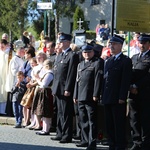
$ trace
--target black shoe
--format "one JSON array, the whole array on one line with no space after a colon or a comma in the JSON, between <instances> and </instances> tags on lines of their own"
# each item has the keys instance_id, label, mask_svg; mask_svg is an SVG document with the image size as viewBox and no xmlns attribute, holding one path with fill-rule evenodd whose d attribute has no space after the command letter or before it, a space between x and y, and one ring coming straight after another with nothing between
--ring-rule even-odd
<instances>
[{"instance_id":1,"label":"black shoe","mask_svg":"<svg viewBox=\"0 0 150 150\"><path fill-rule=\"evenodd\" d=\"M73 136L73 139L77 140L81 140L81 137L79 136Z\"/></svg>"},{"instance_id":2,"label":"black shoe","mask_svg":"<svg viewBox=\"0 0 150 150\"><path fill-rule=\"evenodd\" d=\"M52 137L51 140L53 140L60 141L61 139L61 137L59 137L55 136L57 137Z\"/></svg>"},{"instance_id":3,"label":"black shoe","mask_svg":"<svg viewBox=\"0 0 150 150\"><path fill-rule=\"evenodd\" d=\"M34 130L36 128L32 127L27 128L30 130Z\"/></svg>"},{"instance_id":4,"label":"black shoe","mask_svg":"<svg viewBox=\"0 0 150 150\"><path fill-rule=\"evenodd\" d=\"M131 150L141 150L142 149L141 146L137 145L134 144L130 149Z\"/></svg>"},{"instance_id":5,"label":"black shoe","mask_svg":"<svg viewBox=\"0 0 150 150\"><path fill-rule=\"evenodd\" d=\"M49 132L41 131L35 133L38 135L49 135Z\"/></svg>"},{"instance_id":6,"label":"black shoe","mask_svg":"<svg viewBox=\"0 0 150 150\"><path fill-rule=\"evenodd\" d=\"M72 140L65 140L61 139L59 143L63 143L61 144L68 143L72 143Z\"/></svg>"},{"instance_id":7,"label":"black shoe","mask_svg":"<svg viewBox=\"0 0 150 150\"><path fill-rule=\"evenodd\" d=\"M14 128L21 128L23 127L19 124L18 123L15 127L14 125Z\"/></svg>"},{"instance_id":8,"label":"black shoe","mask_svg":"<svg viewBox=\"0 0 150 150\"><path fill-rule=\"evenodd\" d=\"M78 147L88 147L88 143L80 143L75 145Z\"/></svg>"},{"instance_id":9,"label":"black shoe","mask_svg":"<svg viewBox=\"0 0 150 150\"><path fill-rule=\"evenodd\" d=\"M38 127L40 128L35 128L32 130L37 131L42 130L42 127Z\"/></svg>"}]
</instances>

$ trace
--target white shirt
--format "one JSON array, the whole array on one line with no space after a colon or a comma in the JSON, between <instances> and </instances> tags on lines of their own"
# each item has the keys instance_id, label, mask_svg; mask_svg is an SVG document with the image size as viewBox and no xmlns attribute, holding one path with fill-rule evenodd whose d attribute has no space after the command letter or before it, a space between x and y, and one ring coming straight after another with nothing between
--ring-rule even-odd
<instances>
[{"instance_id":1,"label":"white shirt","mask_svg":"<svg viewBox=\"0 0 150 150\"><path fill-rule=\"evenodd\" d=\"M42 88L47 88L53 79L53 75L52 70L44 70L46 71L41 73L42 78L41 79L43 80L39 80L37 81L41 89ZM42 75L42 73L43 73L43 74Z\"/></svg>"}]
</instances>

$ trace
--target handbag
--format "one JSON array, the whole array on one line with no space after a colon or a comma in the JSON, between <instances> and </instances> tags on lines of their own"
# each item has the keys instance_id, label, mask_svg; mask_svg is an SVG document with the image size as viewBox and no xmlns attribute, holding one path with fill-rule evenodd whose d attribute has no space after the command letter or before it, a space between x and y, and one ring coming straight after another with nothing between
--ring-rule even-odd
<instances>
[{"instance_id":1,"label":"handbag","mask_svg":"<svg viewBox=\"0 0 150 150\"><path fill-rule=\"evenodd\" d=\"M20 104L25 107L26 107L30 108L32 104L34 95L35 87L31 87L33 88L28 88L23 97Z\"/></svg>"}]
</instances>

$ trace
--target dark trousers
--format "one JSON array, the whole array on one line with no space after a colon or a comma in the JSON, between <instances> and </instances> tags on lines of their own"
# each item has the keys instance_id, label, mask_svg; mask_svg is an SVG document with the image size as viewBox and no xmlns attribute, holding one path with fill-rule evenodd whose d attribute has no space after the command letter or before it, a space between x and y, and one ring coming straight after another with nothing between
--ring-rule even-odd
<instances>
[{"instance_id":1,"label":"dark trousers","mask_svg":"<svg viewBox=\"0 0 150 150\"><path fill-rule=\"evenodd\" d=\"M109 147L110 150L125 150L126 146L126 115L126 104L106 104L108 105L104 105L106 121L106 132L108 137Z\"/></svg>"},{"instance_id":2,"label":"dark trousers","mask_svg":"<svg viewBox=\"0 0 150 150\"><path fill-rule=\"evenodd\" d=\"M97 136L96 131L96 118L97 106L97 102L95 102L92 100L90 101L78 101L79 116L80 120L81 130L81 143L87 143L90 145L88 146L96 147L96 140Z\"/></svg>"},{"instance_id":3,"label":"dark trousers","mask_svg":"<svg viewBox=\"0 0 150 150\"><path fill-rule=\"evenodd\" d=\"M8 92L7 95L7 100L5 112L7 116L13 117L14 116L13 112L12 103L12 96L11 92Z\"/></svg>"},{"instance_id":4,"label":"dark trousers","mask_svg":"<svg viewBox=\"0 0 150 150\"><path fill-rule=\"evenodd\" d=\"M141 99L135 98L137 99L130 99L129 102L129 113L130 117L131 133L133 141L134 144L137 145L142 146L143 150L147 150L150 149L150 107L150 99Z\"/></svg>"},{"instance_id":5,"label":"dark trousers","mask_svg":"<svg viewBox=\"0 0 150 150\"><path fill-rule=\"evenodd\" d=\"M81 127L80 122L79 113L78 104L74 104L74 108L75 116L76 122L75 120L76 124L76 134L74 134L78 137L82 136L81 135Z\"/></svg>"},{"instance_id":6,"label":"dark trousers","mask_svg":"<svg viewBox=\"0 0 150 150\"><path fill-rule=\"evenodd\" d=\"M57 136L62 138L62 140L72 140L73 128L73 101L72 97L67 97L60 95L62 96L57 96L55 97L57 102Z\"/></svg>"},{"instance_id":7,"label":"dark trousers","mask_svg":"<svg viewBox=\"0 0 150 150\"><path fill-rule=\"evenodd\" d=\"M53 98L53 112L52 123L51 127L54 128L56 128L57 124L57 102L55 96Z\"/></svg>"}]
</instances>

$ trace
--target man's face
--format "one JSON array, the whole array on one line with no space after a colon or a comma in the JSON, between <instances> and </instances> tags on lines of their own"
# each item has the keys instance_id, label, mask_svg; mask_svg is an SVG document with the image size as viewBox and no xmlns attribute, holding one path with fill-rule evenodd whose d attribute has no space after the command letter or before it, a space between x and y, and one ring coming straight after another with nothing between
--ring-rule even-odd
<instances>
[{"instance_id":1,"label":"man's face","mask_svg":"<svg viewBox=\"0 0 150 150\"><path fill-rule=\"evenodd\" d=\"M111 48L111 52L114 56L115 55L121 52L122 46L122 44L121 43L113 42L111 43L109 43L109 47Z\"/></svg>"},{"instance_id":2,"label":"man's face","mask_svg":"<svg viewBox=\"0 0 150 150\"><path fill-rule=\"evenodd\" d=\"M82 54L85 60L90 60L94 55L94 51L92 50L93 51L86 52L82 52Z\"/></svg>"},{"instance_id":3,"label":"man's face","mask_svg":"<svg viewBox=\"0 0 150 150\"><path fill-rule=\"evenodd\" d=\"M20 57L24 57L25 56L25 52L24 48L21 48L20 51Z\"/></svg>"},{"instance_id":4,"label":"man's face","mask_svg":"<svg viewBox=\"0 0 150 150\"><path fill-rule=\"evenodd\" d=\"M6 45L2 43L0 43L0 48L2 51L6 50Z\"/></svg>"},{"instance_id":5,"label":"man's face","mask_svg":"<svg viewBox=\"0 0 150 150\"><path fill-rule=\"evenodd\" d=\"M52 43L48 43L47 45L46 43L46 53L49 55L54 53L55 48L53 46L52 48Z\"/></svg>"},{"instance_id":6,"label":"man's face","mask_svg":"<svg viewBox=\"0 0 150 150\"><path fill-rule=\"evenodd\" d=\"M141 52L143 52L147 51L150 47L150 42L148 41L141 41L139 45Z\"/></svg>"},{"instance_id":7,"label":"man's face","mask_svg":"<svg viewBox=\"0 0 150 150\"><path fill-rule=\"evenodd\" d=\"M70 48L70 41L68 41L64 40L66 41L61 41L60 44L60 48L62 48L64 50L68 48L69 46Z\"/></svg>"},{"instance_id":8,"label":"man's face","mask_svg":"<svg viewBox=\"0 0 150 150\"><path fill-rule=\"evenodd\" d=\"M55 51L58 55L59 54L62 52L62 48L60 47L60 43L57 43L55 47Z\"/></svg>"}]
</instances>

